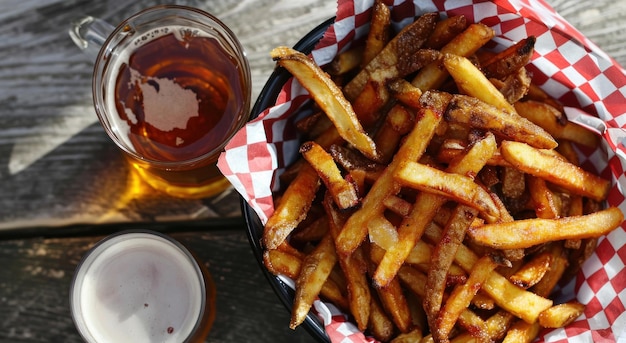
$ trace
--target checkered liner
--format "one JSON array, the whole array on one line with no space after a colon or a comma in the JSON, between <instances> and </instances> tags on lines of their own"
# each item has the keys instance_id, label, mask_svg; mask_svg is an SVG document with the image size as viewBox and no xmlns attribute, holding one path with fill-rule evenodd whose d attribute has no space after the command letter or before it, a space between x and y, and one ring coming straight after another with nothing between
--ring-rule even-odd
<instances>
[{"instance_id":1,"label":"checkered liner","mask_svg":"<svg viewBox=\"0 0 626 343\"><path fill-rule=\"evenodd\" d=\"M604 138L602 146L592 151L581 150L582 167L594 170L614 182L607 202L626 211L626 203L622 188L626 183L624 172L626 165L625 133L623 129L626 123L626 73L620 66L562 18L542 0L496 1L491 2L463 0L445 1L407 1L395 0L392 6L392 16L395 28L399 29L413 20L414 16L429 12L438 12L443 16L463 14L472 22L481 22L493 28L497 36L490 48L500 50L529 35L537 36L534 58L529 66L534 82L565 105L568 118L602 134ZM264 224L273 210L271 191L280 187L278 176L285 166L297 158L298 140L294 133L292 115L310 98L305 90L291 78L285 85L274 107L266 110L239 132L228 145L217 164L234 186L255 210ZM564 329L543 330L540 342L613 342L626 339L626 310L626 269L624 265L626 258L626 225L600 240L596 253L587 261L576 279L561 289L560 301L574 298L587 305L584 315ZM362 39L367 31L372 1L359 1L339 0L336 21L327 31L310 56L320 65L325 65L340 51L349 48L351 42ZM346 317L332 306L316 301L315 308L333 342L373 342L371 338L365 337Z\"/></svg>"}]
</instances>

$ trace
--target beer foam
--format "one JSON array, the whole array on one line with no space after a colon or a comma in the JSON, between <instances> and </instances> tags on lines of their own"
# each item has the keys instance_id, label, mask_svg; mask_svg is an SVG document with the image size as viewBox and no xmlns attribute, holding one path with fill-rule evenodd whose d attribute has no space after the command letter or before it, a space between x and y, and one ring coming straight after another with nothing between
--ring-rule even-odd
<instances>
[{"instance_id":1,"label":"beer foam","mask_svg":"<svg viewBox=\"0 0 626 343\"><path fill-rule=\"evenodd\" d=\"M175 128L186 129L189 118L199 115L198 110L199 106L197 97L193 90L186 89L177 84L174 79L145 77L131 68L131 84L136 81L142 90L144 110L146 116L145 121L162 131L168 132ZM108 119L113 131L128 150L136 151L129 137L131 133L131 128L129 124L120 118L116 111L115 89L118 72L123 64L129 65L130 57L136 49L156 39L172 33L180 41L185 41L185 35L191 35L198 37L212 37L211 35L201 30L180 26L168 26L151 30L134 39L124 48L113 55L107 70L107 74L104 78L105 86L104 100L107 111L111 112ZM137 116L128 108L124 106L125 113L134 125L137 121ZM184 144L182 139L177 139L177 145Z\"/></svg>"},{"instance_id":2,"label":"beer foam","mask_svg":"<svg viewBox=\"0 0 626 343\"><path fill-rule=\"evenodd\" d=\"M85 335L90 337L96 342L181 342L191 334L203 310L201 300L203 296L202 277L199 270L189 256L179 249L176 245L162 237L145 233L131 233L115 237L105 242L86 258L81 266L73 294L73 310L77 312L76 318L78 326L84 328Z\"/></svg>"},{"instance_id":3,"label":"beer foam","mask_svg":"<svg viewBox=\"0 0 626 343\"><path fill-rule=\"evenodd\" d=\"M197 96L193 90L185 89L172 80L165 78L145 77L135 70L130 68L131 74L130 84L138 84L142 92L145 117L145 121L158 129L162 131L170 131L176 128L186 129L188 121L193 117L199 116L199 108ZM129 108L124 108L128 111L132 112Z\"/></svg>"}]
</instances>

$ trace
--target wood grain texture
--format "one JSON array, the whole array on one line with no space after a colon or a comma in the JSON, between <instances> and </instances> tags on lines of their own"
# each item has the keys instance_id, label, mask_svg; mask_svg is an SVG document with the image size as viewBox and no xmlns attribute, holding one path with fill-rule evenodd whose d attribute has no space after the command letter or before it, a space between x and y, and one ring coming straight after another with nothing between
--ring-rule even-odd
<instances>
[{"instance_id":1,"label":"wood grain texture","mask_svg":"<svg viewBox=\"0 0 626 343\"><path fill-rule=\"evenodd\" d=\"M289 314L273 293L252 254L242 225L232 224L227 231L210 220L217 217L240 218L238 196L233 191L219 198L200 200L185 200L166 197L139 183L97 122L91 100L91 78L92 62L75 47L67 33L71 21L84 14L90 14L114 23L148 6L166 2L154 0L2 0L0 4L0 147L0 313L0 342L81 342L69 315L68 292L75 267L86 251L102 237L102 227L80 226L71 231L72 236L43 237L38 229L61 226L65 229L67 224L124 222L145 223L198 219L197 226L165 224L171 235L190 246L209 267L218 286L217 319L207 342L313 342L312 338L301 327L294 332L288 329ZM243 44L250 62L253 82L252 99L256 98L275 65L268 52L277 45L292 46L304 35L324 20L334 15L336 0L181 0L175 2L206 10L216 15L232 28ZM626 0L549 0L550 4L576 27L622 65L626 65Z\"/></svg>"}]
</instances>

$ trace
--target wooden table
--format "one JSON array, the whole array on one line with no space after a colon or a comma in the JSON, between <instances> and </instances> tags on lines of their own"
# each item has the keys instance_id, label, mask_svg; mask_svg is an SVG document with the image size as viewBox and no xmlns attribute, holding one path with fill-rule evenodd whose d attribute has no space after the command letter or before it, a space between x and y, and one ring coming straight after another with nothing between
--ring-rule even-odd
<instances>
[{"instance_id":1,"label":"wooden table","mask_svg":"<svg viewBox=\"0 0 626 343\"><path fill-rule=\"evenodd\" d=\"M91 100L91 60L74 46L67 34L70 21L84 14L90 14L114 23L158 1L88 0L49 0L42 1L2 0L0 6L0 164L0 342L81 342L70 316L68 302L69 285L78 261L93 244L110 232L130 227L147 227L168 232L196 252L212 273L217 285L217 317L208 342L309 342L314 341L302 327L294 331L288 329L289 314L270 288L250 250L240 212L238 196L232 192L218 198L199 200L184 200L166 197L138 183L97 122ZM247 51L252 71L254 100L274 67L267 53L276 45L293 45L307 32L335 13L335 1L298 0L247 0L186 0L177 2L207 10L220 17L238 36ZM626 66L626 48L625 1L592 0L550 0L551 4L567 19L622 64Z\"/></svg>"}]
</instances>

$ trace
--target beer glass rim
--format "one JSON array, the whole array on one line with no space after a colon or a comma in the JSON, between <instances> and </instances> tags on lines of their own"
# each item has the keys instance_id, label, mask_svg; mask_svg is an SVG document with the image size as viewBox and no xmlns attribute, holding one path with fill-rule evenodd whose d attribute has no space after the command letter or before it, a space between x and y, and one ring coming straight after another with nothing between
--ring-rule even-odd
<instances>
[{"instance_id":1,"label":"beer glass rim","mask_svg":"<svg viewBox=\"0 0 626 343\"><path fill-rule=\"evenodd\" d=\"M245 50L232 30L218 18L210 13L191 6L166 4L148 7L130 16L119 23L106 39L99 51L94 65L92 83L92 95L96 113L106 133L120 149L136 160L148 163L158 168L175 170L181 168L190 167L204 161L209 156L215 155L217 161L217 155L234 135L249 120L251 101L251 75L249 63ZM117 34L127 29L129 24L134 22L145 16L159 12L169 13L172 15L191 14L199 17L183 17L185 19L199 22L198 18L208 21L204 24L210 26L220 34L230 48L236 52L235 57L241 69L240 74L244 78L243 82L245 86L242 108L240 114L242 118L233 129L230 135L220 144L210 151L198 156L189 159L177 161L167 161L148 158L137 153L131 149L118 138L116 134L109 125L103 123L108 122L106 106L102 98L102 78L109 63L109 59L113 51L121 41Z\"/></svg>"},{"instance_id":2,"label":"beer glass rim","mask_svg":"<svg viewBox=\"0 0 626 343\"><path fill-rule=\"evenodd\" d=\"M195 323L184 342L192 338L202 325L202 321L207 305L206 290L207 286L203 272L193 254L181 243L172 237L156 231L145 229L127 229L111 234L105 237L96 243L86 252L78 263L71 281L69 293L69 302L72 319L81 337L87 342L91 342L92 335L87 336L85 332L86 326L83 321L79 318L77 303L79 297L76 294L82 284L81 280L86 276L80 273L82 268L89 262L94 262L97 256L93 257L94 253L98 252L100 248L113 240L132 235L137 235L142 238L157 238L162 240L163 242L171 244L185 256L194 270L200 282L200 309Z\"/></svg>"}]
</instances>

